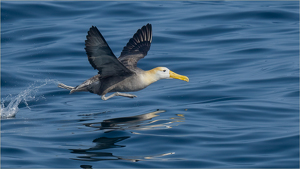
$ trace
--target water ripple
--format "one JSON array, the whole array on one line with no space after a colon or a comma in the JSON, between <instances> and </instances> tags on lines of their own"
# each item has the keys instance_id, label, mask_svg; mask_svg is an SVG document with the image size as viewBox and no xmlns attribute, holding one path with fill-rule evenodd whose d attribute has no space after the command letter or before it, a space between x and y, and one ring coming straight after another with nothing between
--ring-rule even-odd
<instances>
[{"instance_id":1,"label":"water ripple","mask_svg":"<svg viewBox=\"0 0 300 169\"><path fill-rule=\"evenodd\" d=\"M6 2L1 2L1 166L7 168L170 168L299 168L299 2L295 1L262 2L230 1L144 2L106 2L102 1L88 2ZM138 66L144 70L148 70L158 66L166 66L175 72L190 77L190 83L172 79L161 80L140 91L134 92L138 97L133 99L117 97L104 101L97 95L86 92L72 93L57 87L57 80L74 87L97 73L88 62L84 48L87 32L92 25L97 26L116 56L120 54L124 46L137 30L149 22L153 27L153 40L147 56L139 61Z\"/></svg>"}]
</instances>

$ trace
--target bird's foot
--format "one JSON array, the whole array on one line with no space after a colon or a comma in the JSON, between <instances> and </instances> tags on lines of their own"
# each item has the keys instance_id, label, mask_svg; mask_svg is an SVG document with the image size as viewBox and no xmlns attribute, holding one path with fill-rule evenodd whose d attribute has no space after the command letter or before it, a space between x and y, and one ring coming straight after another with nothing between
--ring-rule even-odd
<instances>
[{"instance_id":1,"label":"bird's foot","mask_svg":"<svg viewBox=\"0 0 300 169\"><path fill-rule=\"evenodd\" d=\"M121 93L117 92L115 93L114 93L111 95L107 97L104 96L106 95L102 95L101 99L102 97L102 100L107 100L115 96L121 96L131 98L138 97L135 95L125 93Z\"/></svg>"},{"instance_id":2,"label":"bird's foot","mask_svg":"<svg viewBox=\"0 0 300 169\"><path fill-rule=\"evenodd\" d=\"M135 95L131 95L126 97L133 98L138 97Z\"/></svg>"},{"instance_id":3,"label":"bird's foot","mask_svg":"<svg viewBox=\"0 0 300 169\"><path fill-rule=\"evenodd\" d=\"M131 98L137 97L138 96L126 93L121 93L117 92L117 95L120 96Z\"/></svg>"}]
</instances>

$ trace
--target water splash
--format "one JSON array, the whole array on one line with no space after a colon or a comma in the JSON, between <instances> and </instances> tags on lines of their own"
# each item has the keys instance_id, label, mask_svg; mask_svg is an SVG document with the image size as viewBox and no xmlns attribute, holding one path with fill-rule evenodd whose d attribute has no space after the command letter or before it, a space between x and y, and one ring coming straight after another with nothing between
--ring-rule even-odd
<instances>
[{"instance_id":1,"label":"water splash","mask_svg":"<svg viewBox=\"0 0 300 169\"><path fill-rule=\"evenodd\" d=\"M60 83L59 81L51 79L46 79L44 80L38 80L36 81L32 84L25 90L21 92L16 96L9 95L3 100L1 100L1 104L0 115L1 119L5 119L15 117L19 109L18 106L22 101L25 103L26 107L30 109L30 108L27 102L33 100L37 101L41 97L36 98L36 94L39 88L40 88L48 84L53 84L53 83L57 85ZM9 104L5 107L4 103L9 101L6 100L10 100ZM41 98L44 98L42 95Z\"/></svg>"}]
</instances>

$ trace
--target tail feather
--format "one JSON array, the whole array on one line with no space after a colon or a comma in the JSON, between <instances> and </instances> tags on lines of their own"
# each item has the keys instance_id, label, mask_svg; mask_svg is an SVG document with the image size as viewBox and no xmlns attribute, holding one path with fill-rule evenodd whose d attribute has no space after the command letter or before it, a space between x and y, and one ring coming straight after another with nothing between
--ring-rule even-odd
<instances>
[{"instance_id":1,"label":"tail feather","mask_svg":"<svg viewBox=\"0 0 300 169\"><path fill-rule=\"evenodd\" d=\"M60 83L59 82L58 87L61 88L65 89L70 90L70 94L74 93L75 92L89 91L89 92L98 94L100 87L100 79L99 81L100 74L98 74L94 76L87 80L81 84L75 87L64 85L66 84Z\"/></svg>"}]
</instances>

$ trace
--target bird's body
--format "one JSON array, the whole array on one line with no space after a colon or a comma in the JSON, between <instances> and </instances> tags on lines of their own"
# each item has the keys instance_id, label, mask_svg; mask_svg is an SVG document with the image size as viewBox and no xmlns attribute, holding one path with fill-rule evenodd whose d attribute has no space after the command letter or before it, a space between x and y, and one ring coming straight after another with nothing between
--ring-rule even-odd
<instances>
[{"instance_id":1,"label":"bird's body","mask_svg":"<svg viewBox=\"0 0 300 169\"><path fill-rule=\"evenodd\" d=\"M116 58L103 37L96 27L92 26L88 33L86 43L86 50L90 64L99 71L98 74L92 77L81 84L75 87L68 86L60 83L58 87L70 90L70 93L81 91L88 91L102 96L102 100L106 100L115 96L122 96L132 98L137 96L120 92L132 92L141 90L145 88L149 85L161 79L173 78L188 81L187 77L175 73L164 67L158 67L148 71L144 71L136 66L139 59L145 57L150 48L152 37L152 28L150 24L148 24L137 31L124 48L119 58ZM116 92L106 98L105 95L111 92Z\"/></svg>"}]
</instances>

